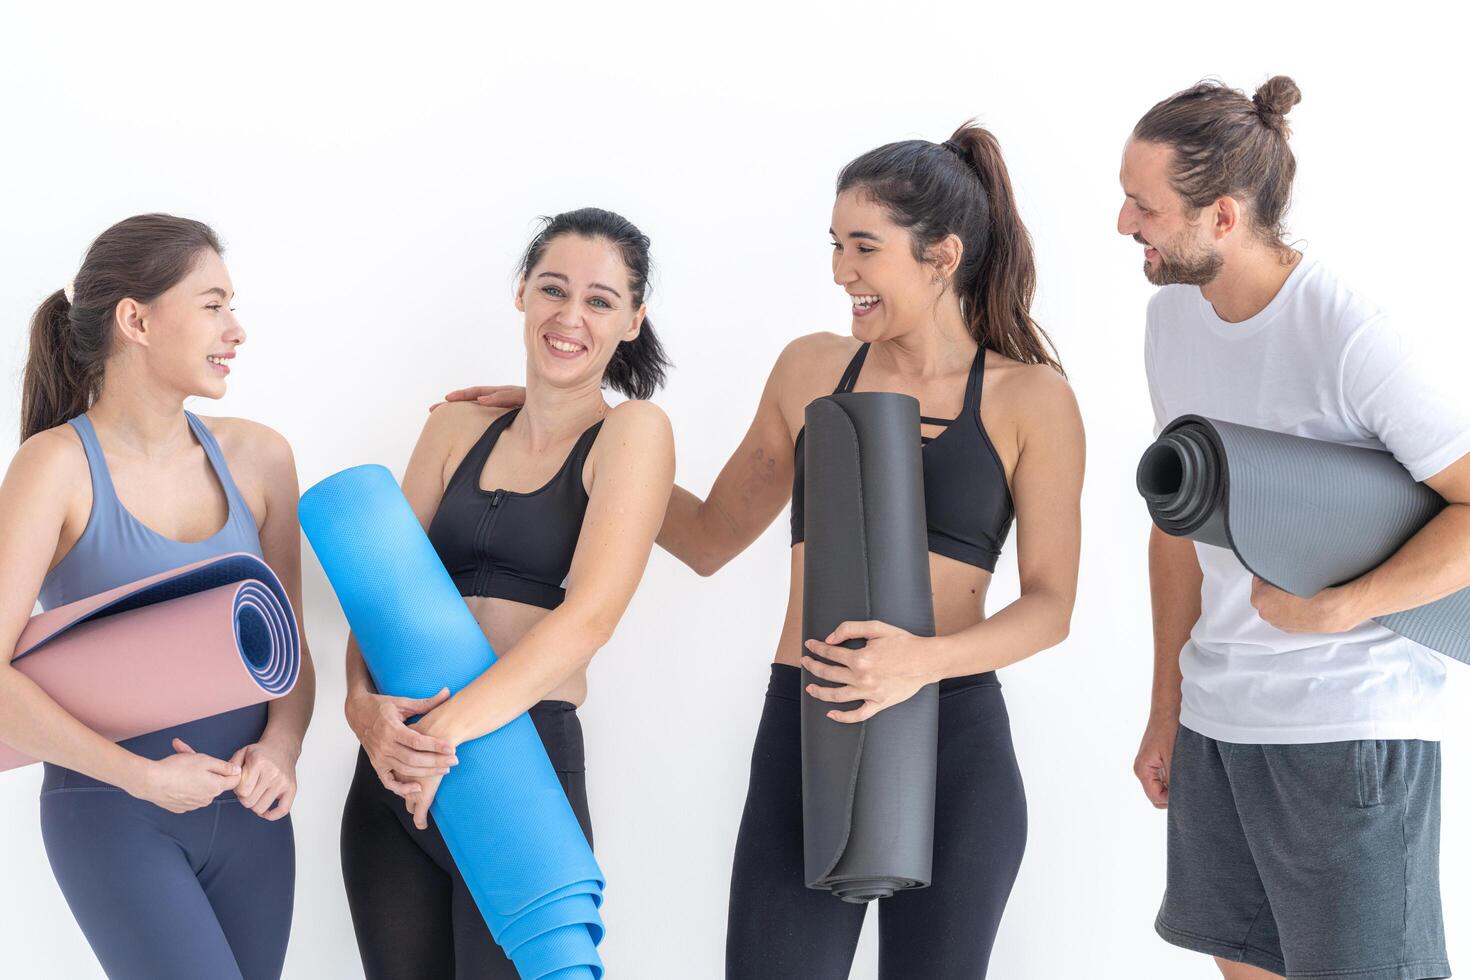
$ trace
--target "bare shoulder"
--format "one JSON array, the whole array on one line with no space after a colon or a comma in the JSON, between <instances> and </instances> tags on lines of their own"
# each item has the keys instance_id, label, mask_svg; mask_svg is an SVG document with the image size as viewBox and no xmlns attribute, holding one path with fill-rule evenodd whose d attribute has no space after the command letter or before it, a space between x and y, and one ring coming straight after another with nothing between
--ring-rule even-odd
<instances>
[{"instance_id":1,"label":"bare shoulder","mask_svg":"<svg viewBox=\"0 0 1470 980\"><path fill-rule=\"evenodd\" d=\"M829 373L834 365L844 364L861 345L854 337L828 332L819 332L796 338L787 345L777 359L775 371L790 377L800 377L815 372Z\"/></svg>"},{"instance_id":2,"label":"bare shoulder","mask_svg":"<svg viewBox=\"0 0 1470 980\"><path fill-rule=\"evenodd\" d=\"M35 434L24 441L13 458L9 468L9 479L22 481L27 485L49 493L60 491L80 483L90 485L88 465L84 448L74 428L66 423Z\"/></svg>"},{"instance_id":3,"label":"bare shoulder","mask_svg":"<svg viewBox=\"0 0 1470 980\"><path fill-rule=\"evenodd\" d=\"M284 479L295 480L295 461L289 442L280 432L262 423L243 418L199 416L200 420L209 430L219 444L230 470L237 480L243 475L250 474L254 477L248 483L259 486L272 486Z\"/></svg>"},{"instance_id":4,"label":"bare shoulder","mask_svg":"<svg viewBox=\"0 0 1470 980\"><path fill-rule=\"evenodd\" d=\"M861 345L854 337L822 332L800 337L788 344L772 372L770 386L787 424L793 433L803 424L806 406L816 399L831 393L839 383L845 367Z\"/></svg>"},{"instance_id":5,"label":"bare shoulder","mask_svg":"<svg viewBox=\"0 0 1470 980\"><path fill-rule=\"evenodd\" d=\"M1021 419L1078 415L1077 403L1070 384L1060 371L1050 365L1025 363L1005 357L993 351L987 351L982 403L1003 409L1003 414Z\"/></svg>"},{"instance_id":6,"label":"bare shoulder","mask_svg":"<svg viewBox=\"0 0 1470 980\"><path fill-rule=\"evenodd\" d=\"M672 442L672 429L666 413L653 402L644 400L627 400L611 408L606 415L600 436L611 436L616 441L645 444L652 442Z\"/></svg>"}]
</instances>

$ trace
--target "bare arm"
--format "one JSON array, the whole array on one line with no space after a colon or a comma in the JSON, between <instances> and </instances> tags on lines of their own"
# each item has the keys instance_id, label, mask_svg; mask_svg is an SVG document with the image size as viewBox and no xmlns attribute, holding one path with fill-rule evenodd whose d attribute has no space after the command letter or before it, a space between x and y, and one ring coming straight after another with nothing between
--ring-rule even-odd
<instances>
[{"instance_id":1,"label":"bare arm","mask_svg":"<svg viewBox=\"0 0 1470 980\"><path fill-rule=\"evenodd\" d=\"M1170 536L1152 526L1149 541L1149 569L1154 645L1154 666L1149 718L1134 764L1134 771L1150 801L1159 809L1167 806L1173 745L1179 722L1182 678L1179 661L1180 653L1201 613L1202 574L1193 542L1188 539Z\"/></svg>"},{"instance_id":2,"label":"bare arm","mask_svg":"<svg viewBox=\"0 0 1470 980\"><path fill-rule=\"evenodd\" d=\"M704 501L682 487L674 486L657 543L700 575L709 576L746 548L768 527L789 500L794 472L794 447L789 426L781 411L779 397L790 349L772 370L747 433L718 476Z\"/></svg>"},{"instance_id":3,"label":"bare arm","mask_svg":"<svg viewBox=\"0 0 1470 980\"><path fill-rule=\"evenodd\" d=\"M588 662L611 636L639 583L665 511L674 471L673 435L663 412L647 402L628 402L610 411L596 445L589 501L569 575L566 598L480 676L423 719L417 728L457 745L495 730L521 714Z\"/></svg>"},{"instance_id":4,"label":"bare arm","mask_svg":"<svg viewBox=\"0 0 1470 980\"><path fill-rule=\"evenodd\" d=\"M1021 591L1017 599L988 618L962 631L935 639L934 680L992 670L1013 664L1062 641L1067 636L1077 588L1081 530L1080 500L1085 464L1085 439L1081 416L1071 390L1060 377L1049 378L1046 398L1037 393L1025 417L1019 454L1012 478L1012 493L1016 512L1018 571Z\"/></svg>"},{"instance_id":5,"label":"bare arm","mask_svg":"<svg viewBox=\"0 0 1470 980\"><path fill-rule=\"evenodd\" d=\"M301 638L300 665L297 682L290 694L270 702L267 725L259 741L275 743L288 753L293 763L299 757L305 732L313 712L315 693L315 676L304 627L301 586L301 545L297 509L299 486L293 455L286 439L270 431L257 450L267 460L266 515L259 532L263 557L281 581L294 609Z\"/></svg>"},{"instance_id":6,"label":"bare arm","mask_svg":"<svg viewBox=\"0 0 1470 980\"><path fill-rule=\"evenodd\" d=\"M92 731L56 703L48 694L10 664L16 642L28 621L54 553L70 501L69 477L79 476L68 463L64 435L42 432L21 446L0 488L0 740L28 755L72 769L113 785L135 784L146 761Z\"/></svg>"}]
</instances>

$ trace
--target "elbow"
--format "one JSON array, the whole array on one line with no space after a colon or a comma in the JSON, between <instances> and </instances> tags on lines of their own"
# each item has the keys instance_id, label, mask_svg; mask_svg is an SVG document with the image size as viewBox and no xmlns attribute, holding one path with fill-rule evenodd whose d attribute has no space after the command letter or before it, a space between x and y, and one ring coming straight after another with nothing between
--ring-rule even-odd
<instances>
[{"instance_id":1,"label":"elbow","mask_svg":"<svg viewBox=\"0 0 1470 980\"><path fill-rule=\"evenodd\" d=\"M1039 649L1047 649L1058 645L1067 639L1070 633L1071 620L1075 602L1074 594L1063 593L1050 589L1032 591L1038 602L1038 631L1041 644Z\"/></svg>"},{"instance_id":2,"label":"elbow","mask_svg":"<svg viewBox=\"0 0 1470 980\"><path fill-rule=\"evenodd\" d=\"M1066 640L1070 634L1071 622L1075 601L1073 596L1059 597L1057 610L1051 621L1051 632L1049 646L1057 646Z\"/></svg>"},{"instance_id":3,"label":"elbow","mask_svg":"<svg viewBox=\"0 0 1470 980\"><path fill-rule=\"evenodd\" d=\"M1049 639L1048 647L1059 645L1067 639L1070 633L1070 612L1068 612L1053 624L1053 629Z\"/></svg>"},{"instance_id":4,"label":"elbow","mask_svg":"<svg viewBox=\"0 0 1470 980\"><path fill-rule=\"evenodd\" d=\"M711 577L729 562L729 556L705 554L690 562L691 569L698 575L703 578Z\"/></svg>"},{"instance_id":5,"label":"elbow","mask_svg":"<svg viewBox=\"0 0 1470 980\"><path fill-rule=\"evenodd\" d=\"M579 619L575 634L577 647L581 654L581 660L584 664L590 661L597 652L610 641L617 624L617 618L601 613L594 613Z\"/></svg>"}]
</instances>

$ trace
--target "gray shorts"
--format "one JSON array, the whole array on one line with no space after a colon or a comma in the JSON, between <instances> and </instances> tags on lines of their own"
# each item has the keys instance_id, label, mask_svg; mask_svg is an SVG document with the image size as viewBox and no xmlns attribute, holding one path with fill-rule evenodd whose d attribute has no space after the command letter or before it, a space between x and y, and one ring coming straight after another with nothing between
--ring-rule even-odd
<instances>
[{"instance_id":1,"label":"gray shorts","mask_svg":"<svg viewBox=\"0 0 1470 980\"><path fill-rule=\"evenodd\" d=\"M1418 980L1449 977L1439 890L1440 743L1421 741L1355 741L1292 745L1259 745L1219 742L1180 726L1169 780L1167 889L1154 928L1169 943L1296 978L1347 978L1351 980Z\"/></svg>"}]
</instances>

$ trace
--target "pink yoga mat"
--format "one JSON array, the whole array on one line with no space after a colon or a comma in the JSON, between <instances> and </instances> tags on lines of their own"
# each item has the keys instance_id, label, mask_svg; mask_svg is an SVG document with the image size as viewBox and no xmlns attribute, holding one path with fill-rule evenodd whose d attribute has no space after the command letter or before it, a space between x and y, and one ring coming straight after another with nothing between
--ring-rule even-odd
<instances>
[{"instance_id":1,"label":"pink yoga mat","mask_svg":"<svg viewBox=\"0 0 1470 980\"><path fill-rule=\"evenodd\" d=\"M295 683L299 667L299 634L290 602L277 577L262 560L245 552L212 558L140 580L33 616L19 638L12 664L79 720L110 740L119 741L286 695ZM36 761L0 743L0 772Z\"/></svg>"}]
</instances>

